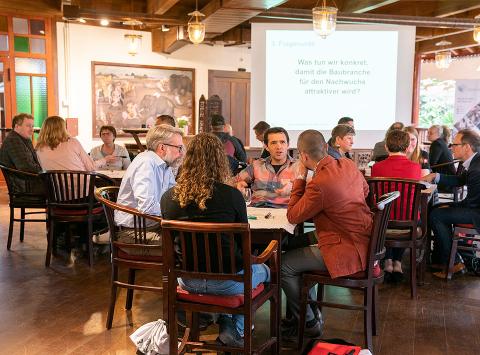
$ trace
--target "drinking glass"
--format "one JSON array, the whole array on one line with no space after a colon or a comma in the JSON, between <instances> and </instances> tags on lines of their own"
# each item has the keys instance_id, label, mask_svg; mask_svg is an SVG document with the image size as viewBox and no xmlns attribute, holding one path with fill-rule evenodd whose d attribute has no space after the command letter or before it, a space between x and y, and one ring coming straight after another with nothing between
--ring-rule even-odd
<instances>
[{"instance_id":1,"label":"drinking glass","mask_svg":"<svg viewBox=\"0 0 480 355\"><path fill-rule=\"evenodd\" d=\"M243 195L245 202L247 206L250 206L252 197L252 192L250 188L244 188Z\"/></svg>"}]
</instances>

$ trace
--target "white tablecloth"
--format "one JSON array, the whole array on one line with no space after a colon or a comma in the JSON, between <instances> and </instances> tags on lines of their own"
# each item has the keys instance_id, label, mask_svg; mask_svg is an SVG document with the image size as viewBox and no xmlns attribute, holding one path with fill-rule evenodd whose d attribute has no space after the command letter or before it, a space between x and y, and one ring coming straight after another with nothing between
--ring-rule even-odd
<instances>
[{"instance_id":1,"label":"white tablecloth","mask_svg":"<svg viewBox=\"0 0 480 355\"><path fill-rule=\"evenodd\" d=\"M95 172L103 174L113 179L122 179L126 171L127 170L98 170Z\"/></svg>"},{"instance_id":2,"label":"white tablecloth","mask_svg":"<svg viewBox=\"0 0 480 355\"><path fill-rule=\"evenodd\" d=\"M251 229L277 229L281 228L285 230L289 233L293 234L295 227L295 225L288 222L286 215L287 210L285 209L263 208L247 207L247 212L249 219L248 219ZM267 217L270 213L270 217L266 218Z\"/></svg>"}]
</instances>

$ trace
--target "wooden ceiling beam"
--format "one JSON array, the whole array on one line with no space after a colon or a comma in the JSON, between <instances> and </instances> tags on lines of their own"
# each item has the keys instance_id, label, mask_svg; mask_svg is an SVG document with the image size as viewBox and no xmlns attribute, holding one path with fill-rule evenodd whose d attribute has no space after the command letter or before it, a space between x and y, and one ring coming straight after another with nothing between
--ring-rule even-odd
<instances>
[{"instance_id":1,"label":"wooden ceiling beam","mask_svg":"<svg viewBox=\"0 0 480 355\"><path fill-rule=\"evenodd\" d=\"M188 39L188 35L185 30L185 26L172 26L169 31L165 32L160 29L152 29L152 51L155 52L165 54L170 54L183 47L190 43Z\"/></svg>"},{"instance_id":2,"label":"wooden ceiling beam","mask_svg":"<svg viewBox=\"0 0 480 355\"><path fill-rule=\"evenodd\" d=\"M447 46L435 46L439 41L438 39L434 39L429 41L425 41L417 43L416 49L417 53L426 54L438 52L444 50L454 50L480 46L480 44L473 39L472 31L468 31L470 32L465 32L455 35L450 36L447 40L453 43Z\"/></svg>"},{"instance_id":3,"label":"wooden ceiling beam","mask_svg":"<svg viewBox=\"0 0 480 355\"><path fill-rule=\"evenodd\" d=\"M200 10L206 16L204 22L206 26L206 32L220 34L225 32L256 16L262 12L282 4L288 0L212 0Z\"/></svg>"},{"instance_id":4,"label":"wooden ceiling beam","mask_svg":"<svg viewBox=\"0 0 480 355\"><path fill-rule=\"evenodd\" d=\"M453 16L466 12L478 9L480 9L480 5L478 0L457 0L453 1L446 1L438 2L439 4L436 9L431 15L435 17L439 17L441 18Z\"/></svg>"},{"instance_id":5,"label":"wooden ceiling beam","mask_svg":"<svg viewBox=\"0 0 480 355\"><path fill-rule=\"evenodd\" d=\"M471 29L463 29L459 30L457 29L451 30L453 29L433 28L420 28L416 27L416 42L428 41L429 40L439 39L447 37L452 36L466 32L471 32Z\"/></svg>"},{"instance_id":6,"label":"wooden ceiling beam","mask_svg":"<svg viewBox=\"0 0 480 355\"><path fill-rule=\"evenodd\" d=\"M179 2L179 0L147 0L147 8L149 13L153 14L162 15L164 14Z\"/></svg>"},{"instance_id":7,"label":"wooden ceiling beam","mask_svg":"<svg viewBox=\"0 0 480 355\"><path fill-rule=\"evenodd\" d=\"M341 11L347 13L363 13L378 9L379 8L399 2L399 0L359 0L357 1L351 1L347 2L341 7Z\"/></svg>"}]
</instances>

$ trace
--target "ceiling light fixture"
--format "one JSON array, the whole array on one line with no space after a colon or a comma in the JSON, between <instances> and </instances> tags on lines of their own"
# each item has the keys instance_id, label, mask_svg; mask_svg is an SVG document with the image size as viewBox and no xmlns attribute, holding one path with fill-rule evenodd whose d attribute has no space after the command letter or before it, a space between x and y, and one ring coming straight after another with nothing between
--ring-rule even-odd
<instances>
[{"instance_id":1,"label":"ceiling light fixture","mask_svg":"<svg viewBox=\"0 0 480 355\"><path fill-rule=\"evenodd\" d=\"M161 31L163 32L167 32L170 31L170 28L166 25L163 24L161 27Z\"/></svg>"},{"instance_id":2,"label":"ceiling light fixture","mask_svg":"<svg viewBox=\"0 0 480 355\"><path fill-rule=\"evenodd\" d=\"M103 26L108 26L109 24L109 20L105 19L101 19L100 24Z\"/></svg>"},{"instance_id":3,"label":"ceiling light fixture","mask_svg":"<svg viewBox=\"0 0 480 355\"><path fill-rule=\"evenodd\" d=\"M314 32L318 34L323 40L329 35L335 31L336 27L337 14L338 10L336 7L330 7L326 6L326 0L323 0L323 6L312 8L313 28Z\"/></svg>"},{"instance_id":4,"label":"ceiling light fixture","mask_svg":"<svg viewBox=\"0 0 480 355\"><path fill-rule=\"evenodd\" d=\"M196 7L195 11L188 14L191 17L188 23L188 27L187 31L189 36L190 41L194 44L199 44L204 40L205 36L205 24L201 22L199 18L205 16L204 14L198 11L198 0L196 0Z\"/></svg>"},{"instance_id":5,"label":"ceiling light fixture","mask_svg":"<svg viewBox=\"0 0 480 355\"><path fill-rule=\"evenodd\" d=\"M135 56L138 52L141 47L142 41L142 35L135 33L128 33L124 35L125 40L127 43L127 48L128 54L132 55L130 56ZM135 26L140 26L144 24L142 22L137 20L132 19L123 22L123 25L131 26L133 31Z\"/></svg>"},{"instance_id":6,"label":"ceiling light fixture","mask_svg":"<svg viewBox=\"0 0 480 355\"><path fill-rule=\"evenodd\" d=\"M475 21L476 21L474 26L473 33L473 37L476 42L480 43L480 15L479 15L475 17Z\"/></svg>"},{"instance_id":7,"label":"ceiling light fixture","mask_svg":"<svg viewBox=\"0 0 480 355\"><path fill-rule=\"evenodd\" d=\"M448 50L441 50L443 51L436 52L435 55L435 64L437 68L442 69L447 69L450 65L452 61L451 54L452 53ZM444 47L452 44L452 43L448 41L443 40L437 43L436 42L436 46L440 46Z\"/></svg>"},{"instance_id":8,"label":"ceiling light fixture","mask_svg":"<svg viewBox=\"0 0 480 355\"><path fill-rule=\"evenodd\" d=\"M83 23L81 24L85 24L87 21L83 18L78 18L78 22Z\"/></svg>"}]
</instances>

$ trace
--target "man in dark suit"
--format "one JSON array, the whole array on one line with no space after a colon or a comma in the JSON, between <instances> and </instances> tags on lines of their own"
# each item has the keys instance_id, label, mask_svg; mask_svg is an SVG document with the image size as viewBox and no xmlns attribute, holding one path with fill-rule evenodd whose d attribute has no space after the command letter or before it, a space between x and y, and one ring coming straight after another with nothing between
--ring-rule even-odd
<instances>
[{"instance_id":1,"label":"man in dark suit","mask_svg":"<svg viewBox=\"0 0 480 355\"><path fill-rule=\"evenodd\" d=\"M432 125L428 130L428 139L432 142L429 151L429 162L432 167L432 171L436 173L454 175L456 171L453 162L452 154L448 148L447 142L443 135L443 130L442 126L438 125ZM447 163L453 163L439 167L435 168L434 166L440 164L444 164Z\"/></svg>"},{"instance_id":2,"label":"man in dark suit","mask_svg":"<svg viewBox=\"0 0 480 355\"><path fill-rule=\"evenodd\" d=\"M480 230L480 156L478 152L480 149L480 135L474 131L469 129L465 129L458 132L453 141L452 146L452 150L455 158L461 160L465 169L461 175L450 175L435 173L430 174L424 177L424 180L437 183L446 186L467 186L467 195L465 199L459 202L441 205L433 210L430 215L430 223L436 239L435 243L436 251L442 263L446 265L448 261L452 243L452 225L457 224L474 224L476 228ZM454 267L455 272L463 270L465 265L458 263ZM439 277L445 277L444 272L434 274Z\"/></svg>"}]
</instances>

